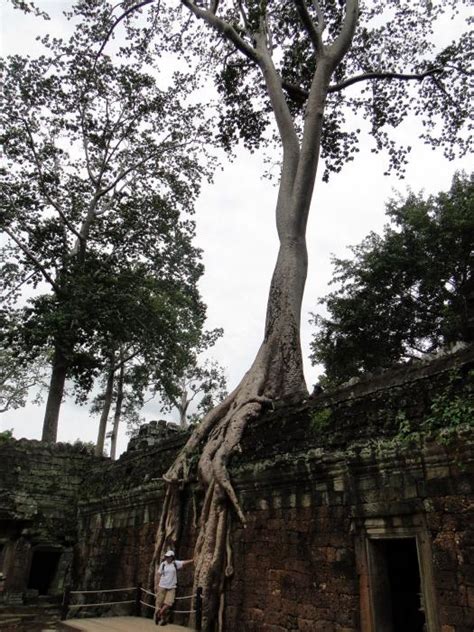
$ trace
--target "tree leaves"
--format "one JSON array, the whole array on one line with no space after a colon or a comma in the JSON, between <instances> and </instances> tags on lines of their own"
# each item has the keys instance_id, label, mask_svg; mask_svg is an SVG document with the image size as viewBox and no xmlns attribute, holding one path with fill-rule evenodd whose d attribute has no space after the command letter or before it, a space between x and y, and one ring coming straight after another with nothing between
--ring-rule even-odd
<instances>
[{"instance_id":1,"label":"tree leaves","mask_svg":"<svg viewBox=\"0 0 474 632\"><path fill-rule=\"evenodd\" d=\"M204 321L205 309L196 285L203 271L199 250L193 246L194 225L190 218L202 178L211 176L214 163L209 151L211 139L205 128L205 107L187 102L189 90L184 72L177 83L161 87L149 70L149 51L133 45L137 30L130 25L131 38L124 41L128 59L103 57L96 59L94 44L102 41L112 19L107 3L77 3L73 13L77 26L69 41L43 37L46 54L35 58L13 56L0 61L6 96L1 105L1 134L7 163L1 174L2 223L11 239L3 251L4 291L13 309L27 279L48 283L49 290L42 284L19 312L20 321L7 335L21 358L31 360L53 344L63 350L68 363L68 375L75 380L80 398L89 390L114 349L123 348L157 372L156 385L161 387L185 366L189 346L195 343Z\"/></svg>"},{"instance_id":2,"label":"tree leaves","mask_svg":"<svg viewBox=\"0 0 474 632\"><path fill-rule=\"evenodd\" d=\"M388 171L403 176L410 149L399 142L395 132L413 113L421 119L421 140L434 147L440 147L449 159L467 154L469 150L470 109L468 85L472 36L468 31L446 46L445 32L450 18L467 9L468 3L447 1L434 3L418 0L409 3L399 0L367 0L360 2L359 18L352 45L334 71L325 112L322 146L325 167L324 180L354 158L364 129L362 121L369 121L374 151L388 153ZM242 43L236 46L223 42L221 31L209 29L209 65L222 99L222 108L219 119L220 137L226 149L241 139L251 150L272 140L272 115L259 67L256 40L259 29L266 34L270 54L286 93L286 100L300 135L304 124L307 99L321 56L314 39L320 36L323 45L328 51L339 34L348 3L321 0L319 15L313 2L285 2L280 0L270 3L240 2L238 11L234 3L221 1L214 14L236 32ZM182 47L203 54L202 37L197 38L193 23L188 24L188 32ZM322 30L316 37L305 23L300 5L304 6L314 28Z\"/></svg>"},{"instance_id":3,"label":"tree leaves","mask_svg":"<svg viewBox=\"0 0 474 632\"><path fill-rule=\"evenodd\" d=\"M315 315L312 320L318 329L311 344L313 363L324 363L327 379L333 384L370 371L431 352L443 345L473 339L472 306L474 286L474 198L473 177L456 174L449 192L426 198L412 193L405 199L392 200L387 206L387 214L391 223L386 226L383 237L372 233L356 246L352 247L353 259L335 259L334 281L340 287L319 301L327 310L328 316Z\"/></svg>"}]
</instances>

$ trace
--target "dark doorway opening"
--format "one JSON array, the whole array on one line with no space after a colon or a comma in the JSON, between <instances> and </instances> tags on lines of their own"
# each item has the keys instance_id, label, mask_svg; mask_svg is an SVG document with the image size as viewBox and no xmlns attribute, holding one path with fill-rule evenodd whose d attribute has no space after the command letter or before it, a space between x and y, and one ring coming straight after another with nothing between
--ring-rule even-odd
<instances>
[{"instance_id":1,"label":"dark doorway opening","mask_svg":"<svg viewBox=\"0 0 474 632\"><path fill-rule=\"evenodd\" d=\"M371 579L375 620L375 629L379 632L425 632L426 628L416 541L415 538L399 538L395 539L370 539Z\"/></svg>"},{"instance_id":2,"label":"dark doorway opening","mask_svg":"<svg viewBox=\"0 0 474 632\"><path fill-rule=\"evenodd\" d=\"M38 590L39 595L46 595L48 594L56 573L61 553L60 551L36 550L33 554L29 579L28 588Z\"/></svg>"}]
</instances>

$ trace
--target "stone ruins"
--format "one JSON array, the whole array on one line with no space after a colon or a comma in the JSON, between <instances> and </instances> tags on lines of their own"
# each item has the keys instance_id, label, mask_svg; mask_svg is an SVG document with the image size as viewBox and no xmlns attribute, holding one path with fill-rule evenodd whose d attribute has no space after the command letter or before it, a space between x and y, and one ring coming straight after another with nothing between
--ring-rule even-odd
<instances>
[{"instance_id":1,"label":"stone ruins","mask_svg":"<svg viewBox=\"0 0 474 632\"><path fill-rule=\"evenodd\" d=\"M421 363L414 363L320 394L298 406L277 405L247 430L242 443L242 453L231 461L231 476L249 524L245 530L235 516L232 526L234 574L225 579L223 611L225 632L472 632L474 625L474 551L473 484L474 442L464 417L473 405L474 347L468 348ZM0 601L14 604L45 596L60 598L66 585L83 590L140 586L149 587L149 570L164 489L161 477L188 436L163 422L153 422L143 428L118 461L95 457L72 445L10 440L0 445ZM183 530L177 547L179 559L192 557L196 512L203 495L197 484L182 491ZM189 594L192 584L192 570L182 571L178 594ZM115 613L126 606L110 606L105 614ZM174 615L177 623L187 624L186 615ZM91 616L77 608L74 616Z\"/></svg>"}]
</instances>

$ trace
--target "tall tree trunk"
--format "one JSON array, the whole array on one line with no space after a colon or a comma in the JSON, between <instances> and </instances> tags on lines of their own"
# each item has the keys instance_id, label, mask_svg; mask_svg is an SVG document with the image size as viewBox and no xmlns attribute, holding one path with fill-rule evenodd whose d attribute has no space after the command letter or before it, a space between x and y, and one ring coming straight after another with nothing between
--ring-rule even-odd
<instances>
[{"instance_id":1,"label":"tall tree trunk","mask_svg":"<svg viewBox=\"0 0 474 632\"><path fill-rule=\"evenodd\" d=\"M120 424L122 408L124 396L123 388L124 380L124 365L122 361L120 368L119 375L117 380L115 409L111 442L110 458L114 460L116 459L118 430Z\"/></svg>"},{"instance_id":2,"label":"tall tree trunk","mask_svg":"<svg viewBox=\"0 0 474 632\"><path fill-rule=\"evenodd\" d=\"M102 456L104 451L104 447L106 431L106 428L112 402L114 381L114 358L111 357L109 370L104 397L104 402L99 423L99 426L97 442L95 448L95 456Z\"/></svg>"},{"instance_id":3,"label":"tall tree trunk","mask_svg":"<svg viewBox=\"0 0 474 632\"><path fill-rule=\"evenodd\" d=\"M460 309L461 329L463 340L470 343L474 341L474 275L471 274L461 288L460 297L460 303L461 301Z\"/></svg>"},{"instance_id":4,"label":"tall tree trunk","mask_svg":"<svg viewBox=\"0 0 474 632\"><path fill-rule=\"evenodd\" d=\"M64 393L65 382L69 363L67 354L61 344L57 341L54 351L49 389L44 418L42 434L42 441L55 443L57 439L57 432L60 409Z\"/></svg>"},{"instance_id":5,"label":"tall tree trunk","mask_svg":"<svg viewBox=\"0 0 474 632\"><path fill-rule=\"evenodd\" d=\"M180 427L185 430L187 426L187 412L189 404L187 393L185 380L183 380L181 387L180 400L177 406L180 417Z\"/></svg>"},{"instance_id":6,"label":"tall tree trunk","mask_svg":"<svg viewBox=\"0 0 474 632\"><path fill-rule=\"evenodd\" d=\"M194 586L202 586L204 599L203 628L205 632L223 629L223 619L226 578L233 574L230 534L231 507L244 525L245 517L231 482L227 466L230 458L238 449L245 427L260 415L265 406L278 399L297 400L307 395L300 343L300 316L307 271L306 226L318 164L324 112L330 77L350 45L357 18L358 0L348 0L346 14L339 35L330 47L324 46L320 36L317 45L317 63L306 107L303 135L300 139L282 89L282 82L272 60L265 27L253 34L255 45L251 57L260 66L282 142L283 161L276 213L276 219L280 248L271 283L267 308L264 340L251 367L235 390L220 404L209 413L196 428L164 478L168 485L157 535L153 563L160 558L164 547L176 546L181 526L180 491L189 478L191 457L200 450L198 474L206 492L200 518L194 554L195 566ZM189 3L192 11L227 36L223 21L219 22L213 12ZM238 37L232 29L232 42ZM243 42L241 49L248 50Z\"/></svg>"}]
</instances>

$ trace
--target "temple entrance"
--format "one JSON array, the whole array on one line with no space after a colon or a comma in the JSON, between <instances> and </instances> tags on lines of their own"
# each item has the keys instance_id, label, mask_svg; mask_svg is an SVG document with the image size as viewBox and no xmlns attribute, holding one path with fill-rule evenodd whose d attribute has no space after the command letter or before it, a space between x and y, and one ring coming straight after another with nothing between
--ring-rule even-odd
<instances>
[{"instance_id":1,"label":"temple entrance","mask_svg":"<svg viewBox=\"0 0 474 632\"><path fill-rule=\"evenodd\" d=\"M38 549L33 551L30 573L28 584L28 588L38 590L39 595L48 595L53 581L55 577L62 551L50 549Z\"/></svg>"},{"instance_id":2,"label":"temple entrance","mask_svg":"<svg viewBox=\"0 0 474 632\"><path fill-rule=\"evenodd\" d=\"M403 538L388 538L372 539L368 540L374 620L375 629L379 632L426 632L424 607L416 538L412 537Z\"/></svg>"}]
</instances>

